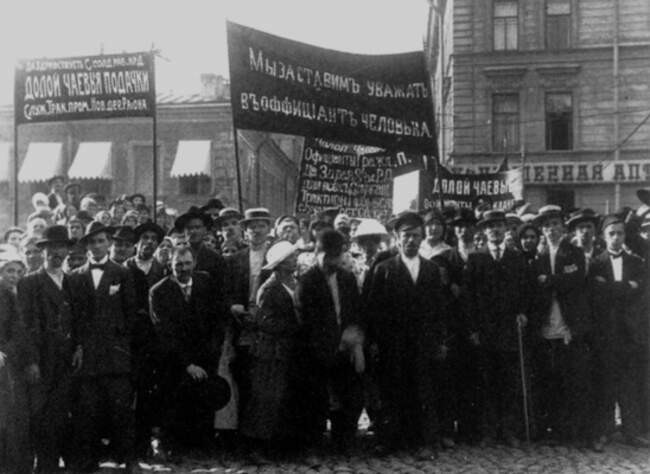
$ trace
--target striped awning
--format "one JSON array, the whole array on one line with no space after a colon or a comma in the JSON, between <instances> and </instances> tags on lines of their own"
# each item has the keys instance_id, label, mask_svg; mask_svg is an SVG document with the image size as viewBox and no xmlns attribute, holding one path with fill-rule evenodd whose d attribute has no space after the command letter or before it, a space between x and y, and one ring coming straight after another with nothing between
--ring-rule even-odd
<instances>
[{"instance_id":1,"label":"striped awning","mask_svg":"<svg viewBox=\"0 0 650 474\"><path fill-rule=\"evenodd\" d=\"M211 140L181 140L179 142L174 162L170 174L171 177L179 177L199 175L211 176Z\"/></svg>"},{"instance_id":2,"label":"striped awning","mask_svg":"<svg viewBox=\"0 0 650 474\"><path fill-rule=\"evenodd\" d=\"M27 152L18 175L19 182L33 182L46 181L55 176L63 175L63 166L62 143L56 142L33 142L29 144Z\"/></svg>"},{"instance_id":3,"label":"striped awning","mask_svg":"<svg viewBox=\"0 0 650 474\"><path fill-rule=\"evenodd\" d=\"M113 179L112 171L111 156L112 142L81 142L79 146L72 164L68 172L69 179Z\"/></svg>"},{"instance_id":4,"label":"striped awning","mask_svg":"<svg viewBox=\"0 0 650 474\"><path fill-rule=\"evenodd\" d=\"M8 142L0 142L0 182L6 182L12 180L12 162L13 156L11 153L11 144Z\"/></svg>"}]
</instances>

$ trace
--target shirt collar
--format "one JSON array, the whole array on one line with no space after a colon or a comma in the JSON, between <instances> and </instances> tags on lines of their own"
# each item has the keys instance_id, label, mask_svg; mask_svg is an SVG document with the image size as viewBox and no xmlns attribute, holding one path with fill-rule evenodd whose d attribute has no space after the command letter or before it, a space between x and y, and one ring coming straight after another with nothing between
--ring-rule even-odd
<instances>
[{"instance_id":1,"label":"shirt collar","mask_svg":"<svg viewBox=\"0 0 650 474\"><path fill-rule=\"evenodd\" d=\"M181 288L181 289L190 288L192 287L193 281L192 277L190 277L189 281L186 283L181 283L178 279L174 278L174 279L176 282Z\"/></svg>"},{"instance_id":2,"label":"shirt collar","mask_svg":"<svg viewBox=\"0 0 650 474\"><path fill-rule=\"evenodd\" d=\"M498 245L496 245L490 242L487 243L488 248L490 252L494 252L498 249L497 248L501 251L500 252L502 256L504 252L506 247L505 240Z\"/></svg>"},{"instance_id":3,"label":"shirt collar","mask_svg":"<svg viewBox=\"0 0 650 474\"><path fill-rule=\"evenodd\" d=\"M89 259L89 263L92 264L103 264L107 263L109 259L109 255L107 255L99 261L95 261L94 258L90 257Z\"/></svg>"},{"instance_id":4,"label":"shirt collar","mask_svg":"<svg viewBox=\"0 0 650 474\"><path fill-rule=\"evenodd\" d=\"M406 256L405 254L401 253L401 258L404 264L408 267L415 265L420 262L419 261L419 255L415 255L417 256L411 258Z\"/></svg>"}]
</instances>

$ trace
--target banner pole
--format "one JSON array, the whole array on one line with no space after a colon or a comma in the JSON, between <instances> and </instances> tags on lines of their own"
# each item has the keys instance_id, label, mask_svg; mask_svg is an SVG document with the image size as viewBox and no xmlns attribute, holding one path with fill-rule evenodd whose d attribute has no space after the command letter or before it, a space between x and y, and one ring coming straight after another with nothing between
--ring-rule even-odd
<instances>
[{"instance_id":1,"label":"banner pole","mask_svg":"<svg viewBox=\"0 0 650 474\"><path fill-rule=\"evenodd\" d=\"M18 144L18 124L14 118L14 147L13 180L14 184L13 195L14 201L13 206L14 222L14 226L19 226L19 197L18 174L19 159Z\"/></svg>"},{"instance_id":2,"label":"banner pole","mask_svg":"<svg viewBox=\"0 0 650 474\"><path fill-rule=\"evenodd\" d=\"M157 211L158 179L158 157L157 134L157 111L154 111L152 123L152 127L153 157L152 155L153 163L153 221L157 223Z\"/></svg>"},{"instance_id":3,"label":"banner pole","mask_svg":"<svg viewBox=\"0 0 650 474\"><path fill-rule=\"evenodd\" d=\"M243 213L244 209L243 210L242 190L241 175L239 155L238 136L238 130L233 123L234 143L234 147L236 167L237 192L238 200L238 206L240 213Z\"/></svg>"}]
</instances>

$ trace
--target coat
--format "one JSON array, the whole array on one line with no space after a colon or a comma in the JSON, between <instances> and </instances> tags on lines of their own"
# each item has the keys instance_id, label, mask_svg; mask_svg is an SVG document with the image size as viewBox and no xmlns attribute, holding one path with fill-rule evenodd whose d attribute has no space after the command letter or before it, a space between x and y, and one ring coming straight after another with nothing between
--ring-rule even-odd
<instances>
[{"instance_id":1,"label":"coat","mask_svg":"<svg viewBox=\"0 0 650 474\"><path fill-rule=\"evenodd\" d=\"M72 305L74 317L77 323L77 339L83 350L83 362L80 374L86 376L126 375L131 373L132 367L131 351L133 328L136 315L136 300L134 283L132 273L124 267L109 260L96 290L94 286L89 263L73 271L70 277L70 285L72 296Z\"/></svg>"},{"instance_id":2,"label":"coat","mask_svg":"<svg viewBox=\"0 0 650 474\"><path fill-rule=\"evenodd\" d=\"M553 295L556 295L562 316L573 337L588 335L592 329L592 315L586 276L584 252L570 244L566 238L560 242L555 264L556 274L552 275L549 249L545 248L538 256L533 265L533 293L535 301L531 327L536 330L540 329L547 323L551 308ZM541 275L546 275L548 280L544 283L539 283L537 278Z\"/></svg>"},{"instance_id":3,"label":"coat","mask_svg":"<svg viewBox=\"0 0 650 474\"><path fill-rule=\"evenodd\" d=\"M195 271L197 272L202 271L208 273L211 277L215 286L221 291L224 289L227 281L227 268L225 260L221 255L205 246L201 245L197 250L193 249L195 262Z\"/></svg>"},{"instance_id":4,"label":"coat","mask_svg":"<svg viewBox=\"0 0 650 474\"><path fill-rule=\"evenodd\" d=\"M60 290L43 267L20 280L18 284L18 307L27 331L27 335L32 356L30 362L38 364L44 385L48 386L55 382L64 374L69 374L74 350L79 342L78 323L73 313L71 280L70 276L64 274L62 288Z\"/></svg>"}]
</instances>

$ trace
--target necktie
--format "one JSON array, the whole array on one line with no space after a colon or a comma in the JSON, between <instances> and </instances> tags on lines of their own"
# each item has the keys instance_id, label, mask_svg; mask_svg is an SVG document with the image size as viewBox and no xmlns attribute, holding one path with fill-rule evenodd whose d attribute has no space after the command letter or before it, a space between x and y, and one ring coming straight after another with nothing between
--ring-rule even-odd
<instances>
[{"instance_id":1,"label":"necktie","mask_svg":"<svg viewBox=\"0 0 650 474\"><path fill-rule=\"evenodd\" d=\"M188 302L189 302L190 298L190 294L191 288L189 285L186 285L181 287L185 301Z\"/></svg>"},{"instance_id":2,"label":"necktie","mask_svg":"<svg viewBox=\"0 0 650 474\"><path fill-rule=\"evenodd\" d=\"M501 256L501 251L500 247L496 247L495 250L495 260L498 261L500 260Z\"/></svg>"}]
</instances>

